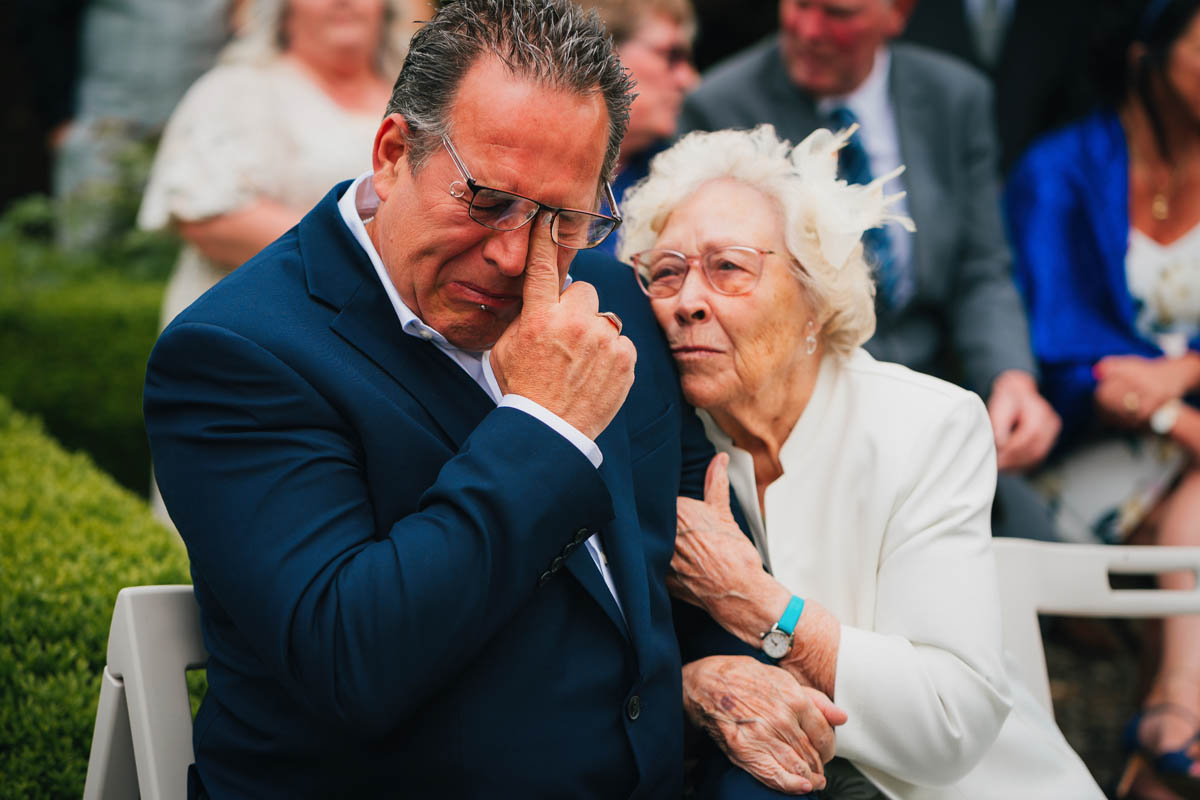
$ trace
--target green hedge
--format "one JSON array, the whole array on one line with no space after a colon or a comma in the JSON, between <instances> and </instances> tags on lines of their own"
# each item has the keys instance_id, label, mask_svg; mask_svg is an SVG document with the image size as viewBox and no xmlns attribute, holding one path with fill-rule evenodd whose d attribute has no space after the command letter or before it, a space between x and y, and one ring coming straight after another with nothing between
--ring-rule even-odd
<instances>
[{"instance_id":1,"label":"green hedge","mask_svg":"<svg viewBox=\"0 0 1200 800\"><path fill-rule=\"evenodd\" d=\"M141 412L141 395L146 361L157 335L162 291L179 245L169 237L130 230L85 252L62 250L52 242L54 210L47 199L34 197L18 204L0 221L0 394L8 397L17 408L40 416L54 436L68 447L87 450L103 468L125 486L145 495L149 484L150 461Z\"/></svg>"},{"instance_id":2,"label":"green hedge","mask_svg":"<svg viewBox=\"0 0 1200 800\"><path fill-rule=\"evenodd\" d=\"M16 410L0 396L0 796L27 798L78 798L82 792L112 611L118 590L129 585L190 583L186 552L176 536L154 521L145 503L103 474L85 454L69 454L46 435L40 423Z\"/></svg>"}]
</instances>

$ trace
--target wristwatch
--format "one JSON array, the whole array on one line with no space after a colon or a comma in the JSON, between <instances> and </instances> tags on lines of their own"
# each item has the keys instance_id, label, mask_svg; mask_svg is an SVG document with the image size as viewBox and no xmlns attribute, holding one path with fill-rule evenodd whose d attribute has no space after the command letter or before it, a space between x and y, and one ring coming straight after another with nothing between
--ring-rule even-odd
<instances>
[{"instance_id":1,"label":"wristwatch","mask_svg":"<svg viewBox=\"0 0 1200 800\"><path fill-rule=\"evenodd\" d=\"M802 612L805 600L793 594L779 621L774 624L771 629L761 635L763 652L769 657L777 661L786 656L789 652L793 643L793 632Z\"/></svg>"},{"instance_id":2,"label":"wristwatch","mask_svg":"<svg viewBox=\"0 0 1200 800\"><path fill-rule=\"evenodd\" d=\"M1152 431L1160 435L1166 435L1172 430L1180 414L1183 405L1181 400L1173 399L1168 401L1155 411L1149 418L1149 426Z\"/></svg>"}]
</instances>

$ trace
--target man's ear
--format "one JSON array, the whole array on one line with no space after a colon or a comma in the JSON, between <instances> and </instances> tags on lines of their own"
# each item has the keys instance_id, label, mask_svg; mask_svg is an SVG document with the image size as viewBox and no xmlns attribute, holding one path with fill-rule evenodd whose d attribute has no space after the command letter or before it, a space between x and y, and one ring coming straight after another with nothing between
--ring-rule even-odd
<instances>
[{"instance_id":1,"label":"man's ear","mask_svg":"<svg viewBox=\"0 0 1200 800\"><path fill-rule=\"evenodd\" d=\"M410 150L408 145L411 131L406 120L398 112L387 116L381 123L376 133L372 155L373 177L374 188L381 201L387 200L402 170L406 172L410 169L408 158Z\"/></svg>"}]
</instances>

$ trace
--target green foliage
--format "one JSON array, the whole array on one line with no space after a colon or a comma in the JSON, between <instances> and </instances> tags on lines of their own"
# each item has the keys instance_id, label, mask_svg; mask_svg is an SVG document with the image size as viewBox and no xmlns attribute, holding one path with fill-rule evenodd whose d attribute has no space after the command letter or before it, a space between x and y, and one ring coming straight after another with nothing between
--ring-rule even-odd
<instances>
[{"instance_id":1,"label":"green foliage","mask_svg":"<svg viewBox=\"0 0 1200 800\"><path fill-rule=\"evenodd\" d=\"M32 197L17 203L0 220L0 394L8 396L16 407L40 415L55 436L69 447L87 449L100 465L126 486L145 495L149 479L149 456L141 413L141 393L146 361L157 335L164 276L169 272L178 251L178 242L164 235L128 230L86 251L64 251L53 242L54 208L46 198Z\"/></svg>"},{"instance_id":2,"label":"green foliage","mask_svg":"<svg viewBox=\"0 0 1200 800\"><path fill-rule=\"evenodd\" d=\"M0 396L0 796L27 798L79 797L83 787L112 611L118 591L128 585L190 583L186 552L177 537L155 522L144 502L117 485L82 454L70 454L46 436L39 423L16 411ZM202 678L189 681L197 695L203 692Z\"/></svg>"}]
</instances>

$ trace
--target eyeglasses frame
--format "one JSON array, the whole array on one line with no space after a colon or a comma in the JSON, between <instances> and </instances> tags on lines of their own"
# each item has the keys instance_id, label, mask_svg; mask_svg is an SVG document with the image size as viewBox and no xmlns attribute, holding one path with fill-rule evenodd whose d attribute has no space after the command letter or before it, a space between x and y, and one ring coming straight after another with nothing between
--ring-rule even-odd
<instances>
[{"instance_id":1,"label":"eyeglasses frame","mask_svg":"<svg viewBox=\"0 0 1200 800\"><path fill-rule=\"evenodd\" d=\"M638 284L646 296L652 299L667 299L679 295L694 263L699 266L705 280L713 291L724 296L740 296L751 293L761 281L763 270L758 272L753 285L740 292L727 292L719 289L709 275L703 263L705 255L729 249L737 249L753 251L762 256L777 254L777 251L760 248L748 245L728 245L717 247L713 247L697 255L689 256L679 251L666 248L653 248L633 254L630 259L639 275ZM681 280L679 289L672 294L664 295L652 295L648 287L641 278L639 257L650 252L661 252L679 256L684 263L686 268Z\"/></svg>"},{"instance_id":2,"label":"eyeglasses frame","mask_svg":"<svg viewBox=\"0 0 1200 800\"><path fill-rule=\"evenodd\" d=\"M472 194L469 204L469 215L475 198L481 190L491 191L525 200L536 205L539 210L515 228L502 229L489 225L471 216L472 221L492 230L509 231L522 228L544 211L551 213L551 232L553 241L560 246L576 250L591 249L601 244L619 228L623 221L611 185L607 180L603 182L606 199L614 214L607 215L581 209L555 207L517 193L480 184L474 179L469 170L446 135L441 135L441 141ZM557 237L557 222L559 213L565 211L582 214L615 223L605 236L594 244L581 248L575 248L560 242ZM454 185L460 181L453 181L450 186L449 194L457 199L465 199L462 190L455 194Z\"/></svg>"}]
</instances>

